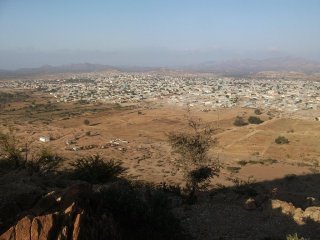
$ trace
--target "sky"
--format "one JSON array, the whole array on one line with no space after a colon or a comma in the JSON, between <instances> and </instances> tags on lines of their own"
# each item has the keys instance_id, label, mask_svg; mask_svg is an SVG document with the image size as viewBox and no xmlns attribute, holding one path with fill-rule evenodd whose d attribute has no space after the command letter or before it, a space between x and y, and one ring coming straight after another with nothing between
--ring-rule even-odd
<instances>
[{"instance_id":1,"label":"sky","mask_svg":"<svg viewBox=\"0 0 320 240\"><path fill-rule=\"evenodd\" d=\"M55 65L78 63L84 62L106 64L117 66L177 66L230 59L253 58L263 58L289 56L303 57L309 59L320 60L320 0L27 0L0 0L0 69L14 69L24 67L35 67L48 64Z\"/></svg>"}]
</instances>

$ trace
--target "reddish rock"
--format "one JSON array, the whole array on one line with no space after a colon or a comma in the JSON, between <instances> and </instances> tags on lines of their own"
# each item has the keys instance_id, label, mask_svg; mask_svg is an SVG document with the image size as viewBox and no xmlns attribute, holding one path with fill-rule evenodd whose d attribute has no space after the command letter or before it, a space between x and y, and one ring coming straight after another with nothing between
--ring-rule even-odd
<instances>
[{"instance_id":1,"label":"reddish rock","mask_svg":"<svg viewBox=\"0 0 320 240\"><path fill-rule=\"evenodd\" d=\"M16 231L15 237L16 239L23 240L30 240L31 221L32 220L28 217L30 216L27 216L25 217L19 221L15 228L15 233Z\"/></svg>"},{"instance_id":2,"label":"reddish rock","mask_svg":"<svg viewBox=\"0 0 320 240\"><path fill-rule=\"evenodd\" d=\"M81 213L79 213L76 215L73 227L73 238L71 239L76 240L79 238L80 232L81 221L83 213L82 211Z\"/></svg>"},{"instance_id":3,"label":"reddish rock","mask_svg":"<svg viewBox=\"0 0 320 240\"><path fill-rule=\"evenodd\" d=\"M19 220L10 228L0 236L0 240L43 240L52 239L65 240L69 239L76 240L87 237L81 236L81 229L84 228L83 223L83 217L87 216L85 211L80 206L80 202L92 194L91 187L86 184L79 184L69 188L61 194L51 193L45 196L27 213L28 215ZM103 229L101 221L99 222L97 228L98 229ZM90 229L91 232L99 231L101 230ZM56 200L61 197L61 202ZM40 215L35 213L42 213Z\"/></svg>"},{"instance_id":4,"label":"reddish rock","mask_svg":"<svg viewBox=\"0 0 320 240\"><path fill-rule=\"evenodd\" d=\"M39 216L34 219L35 220L42 225L39 226L41 226L40 231L38 235L39 236L38 239L40 240L44 240L49 239L50 233L50 232L53 228L55 224L54 219L54 218L53 214L47 214L49 215Z\"/></svg>"},{"instance_id":5,"label":"reddish rock","mask_svg":"<svg viewBox=\"0 0 320 240\"><path fill-rule=\"evenodd\" d=\"M39 238L39 237L41 230L41 221L40 223L39 219L36 219L36 218L32 220L31 231L31 240L38 240Z\"/></svg>"},{"instance_id":6,"label":"reddish rock","mask_svg":"<svg viewBox=\"0 0 320 240\"><path fill-rule=\"evenodd\" d=\"M10 227L12 228L8 229L5 233L0 236L0 240L14 240L15 238L15 229L14 227Z\"/></svg>"}]
</instances>

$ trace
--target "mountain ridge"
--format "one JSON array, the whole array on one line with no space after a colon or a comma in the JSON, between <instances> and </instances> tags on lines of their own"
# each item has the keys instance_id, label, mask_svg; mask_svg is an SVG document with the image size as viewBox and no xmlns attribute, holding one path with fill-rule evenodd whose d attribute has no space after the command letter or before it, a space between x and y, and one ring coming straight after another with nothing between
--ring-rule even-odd
<instances>
[{"instance_id":1,"label":"mountain ridge","mask_svg":"<svg viewBox=\"0 0 320 240\"><path fill-rule=\"evenodd\" d=\"M319 73L320 71L320 62L297 57L277 57L279 58L255 59L250 58L242 59L233 59L222 61L208 61L197 64L177 67L158 67L136 66L114 66L101 64L85 63L80 63L56 66L48 65L32 68L22 68L15 70L10 70L0 69L0 77L11 77L29 75L64 73L78 73L113 70L126 71L149 72L147 71L179 70L197 72L206 72L230 75L247 75L256 74L260 72L268 71L291 72L300 72L308 74Z\"/></svg>"}]
</instances>

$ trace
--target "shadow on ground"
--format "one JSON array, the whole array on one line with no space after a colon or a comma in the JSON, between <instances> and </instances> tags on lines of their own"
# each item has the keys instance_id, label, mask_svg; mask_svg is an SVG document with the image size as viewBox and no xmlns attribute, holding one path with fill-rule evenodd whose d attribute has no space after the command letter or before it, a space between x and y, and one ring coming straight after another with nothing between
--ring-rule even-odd
<instances>
[{"instance_id":1,"label":"shadow on ground","mask_svg":"<svg viewBox=\"0 0 320 240\"><path fill-rule=\"evenodd\" d=\"M183 196L169 189L163 189L147 184L138 184L121 179L106 183L93 185L82 181L72 179L64 172L48 175L31 174L24 170L17 170L7 173L1 173L0 178L0 235L4 233L15 234L16 238L4 237L0 239L17 239L18 226L22 221L30 232L36 221L43 228L41 221L53 222L49 235L53 239L58 239L61 234L65 234L65 239L84 239L89 237L97 239L189 239L190 235L194 239L256 239L272 240L285 239L288 234L296 234L307 239L319 239L320 233L320 174L313 174L301 176L293 175L271 181L259 182L239 182L232 187L226 187L220 186L209 191L199 193L197 203L192 205L185 203ZM78 238L74 238L76 231Z\"/></svg>"},{"instance_id":2,"label":"shadow on ground","mask_svg":"<svg viewBox=\"0 0 320 240\"><path fill-rule=\"evenodd\" d=\"M320 174L312 174L302 176L290 175L283 178L270 181L252 183L248 182L241 182L232 187L225 187L221 186L207 192L202 193L197 204L190 206L181 206L175 210L180 219L183 226L196 239L286 239L287 235L296 233L306 239L320 239L320 193L319 189L320 183Z\"/></svg>"}]
</instances>

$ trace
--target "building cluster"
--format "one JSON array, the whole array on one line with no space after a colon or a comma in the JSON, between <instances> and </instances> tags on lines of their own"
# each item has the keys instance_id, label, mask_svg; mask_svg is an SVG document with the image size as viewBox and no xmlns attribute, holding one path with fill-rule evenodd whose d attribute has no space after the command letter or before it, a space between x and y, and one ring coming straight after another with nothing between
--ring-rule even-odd
<instances>
[{"instance_id":1,"label":"building cluster","mask_svg":"<svg viewBox=\"0 0 320 240\"><path fill-rule=\"evenodd\" d=\"M0 82L0 88L36 89L50 94L54 96L58 102L70 102L74 101L91 102L103 102L124 104L127 103L136 103L146 100L154 100L183 106L198 107L204 110L237 106L255 108L270 108L282 111L294 111L308 109L320 109L320 82L316 81L272 79L263 79L220 77L212 74L161 73L134 73L107 72L103 73L90 73L74 74L70 76L53 80L19 80L7 82Z\"/></svg>"}]
</instances>

